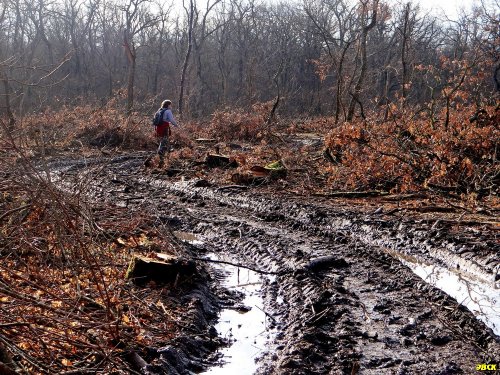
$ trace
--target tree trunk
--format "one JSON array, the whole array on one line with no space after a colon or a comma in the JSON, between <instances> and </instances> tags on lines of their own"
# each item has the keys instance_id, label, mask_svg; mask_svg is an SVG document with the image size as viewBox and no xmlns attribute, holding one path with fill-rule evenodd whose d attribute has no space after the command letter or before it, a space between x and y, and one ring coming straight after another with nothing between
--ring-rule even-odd
<instances>
[{"instance_id":1,"label":"tree trunk","mask_svg":"<svg viewBox=\"0 0 500 375\"><path fill-rule=\"evenodd\" d=\"M130 43L125 32L124 43L125 51L127 56L128 62L127 87L127 103L126 110L128 117L132 113L134 98L134 85L136 62L135 49L132 41Z\"/></svg>"},{"instance_id":2,"label":"tree trunk","mask_svg":"<svg viewBox=\"0 0 500 375\"><path fill-rule=\"evenodd\" d=\"M402 43L401 52L402 74L402 89L403 105L405 104L405 100L407 95L407 91L406 87L408 71L408 64L406 59L407 47L409 36L408 37L409 20L411 5L412 4L408 3L405 8L403 28Z\"/></svg>"},{"instance_id":3,"label":"tree trunk","mask_svg":"<svg viewBox=\"0 0 500 375\"><path fill-rule=\"evenodd\" d=\"M158 83L160 72L160 68L163 62L164 52L164 43L165 23L165 19L162 19L162 26L160 30L158 40L159 40L158 57L155 68L154 76L153 81L153 93L156 95L158 92Z\"/></svg>"},{"instance_id":4,"label":"tree trunk","mask_svg":"<svg viewBox=\"0 0 500 375\"><path fill-rule=\"evenodd\" d=\"M195 13L194 4L194 0L190 0L190 8L188 12L188 45L182 68L180 87L180 93L179 97L178 108L179 116L182 117L184 109L184 95L186 79L187 71L189 65L189 61L192 49L192 41L193 25Z\"/></svg>"},{"instance_id":5,"label":"tree trunk","mask_svg":"<svg viewBox=\"0 0 500 375\"><path fill-rule=\"evenodd\" d=\"M364 81L367 69L367 52L366 50L367 38L369 31L376 25L378 2L378 0L374 0L373 5L373 10L371 22L366 26L363 27L360 39L360 43L361 57L362 61L361 70L352 95L349 106L347 118L346 121L352 121L354 114L356 103L361 103L360 97L359 98Z\"/></svg>"},{"instance_id":6,"label":"tree trunk","mask_svg":"<svg viewBox=\"0 0 500 375\"><path fill-rule=\"evenodd\" d=\"M0 72L0 78L2 81L4 88L5 103L6 113L9 120L9 127L11 130L14 126L16 121L14 116L12 112L10 100L10 94L11 90L7 75L3 72L4 71Z\"/></svg>"},{"instance_id":7,"label":"tree trunk","mask_svg":"<svg viewBox=\"0 0 500 375\"><path fill-rule=\"evenodd\" d=\"M349 42L345 44L345 45L342 51L339 61L337 72L337 78L336 99L335 122L336 125L339 120L340 115L340 111L343 106L342 103L342 98L343 80L342 76L343 72L343 65L345 58L346 53L351 43ZM344 112L345 115L345 109Z\"/></svg>"}]
</instances>

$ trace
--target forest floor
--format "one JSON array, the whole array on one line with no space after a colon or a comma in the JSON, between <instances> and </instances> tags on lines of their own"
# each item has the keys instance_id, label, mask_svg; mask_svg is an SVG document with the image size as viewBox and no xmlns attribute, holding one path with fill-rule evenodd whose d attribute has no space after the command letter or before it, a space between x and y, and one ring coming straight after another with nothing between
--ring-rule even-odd
<instances>
[{"instance_id":1,"label":"forest floor","mask_svg":"<svg viewBox=\"0 0 500 375\"><path fill-rule=\"evenodd\" d=\"M91 203L94 222L114 244L112 250L120 256L112 262L121 279L132 255L137 254L159 260L158 253L195 261L196 275L179 275L169 283L126 284L131 297L115 303L124 314L120 324L130 333L127 351L116 345L123 360L122 365L104 373L182 374L195 373L231 374L235 367L240 374L473 374L478 364L500 364L499 208L480 204L473 209L452 198L427 193L393 194L378 191L338 193L311 189L315 176L302 166L285 165L288 174L253 167L237 173L228 163L204 159L208 153L214 154L212 140L198 140L189 158L177 153L164 168L158 168L152 152L90 152L85 157L65 154L48 157L39 167L49 173L53 182L64 190L81 195ZM239 155L251 160L252 146L218 143L215 154ZM318 159L322 142L310 135L295 136L295 142L318 145ZM48 373L79 371L75 359L64 363L67 369ZM141 301L149 312L138 316L137 300ZM13 360L24 361L22 352Z\"/></svg>"}]
</instances>

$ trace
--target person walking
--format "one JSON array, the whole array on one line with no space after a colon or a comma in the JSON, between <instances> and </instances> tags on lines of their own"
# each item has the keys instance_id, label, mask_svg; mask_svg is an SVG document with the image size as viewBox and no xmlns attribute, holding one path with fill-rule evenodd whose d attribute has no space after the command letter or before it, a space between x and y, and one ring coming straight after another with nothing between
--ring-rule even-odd
<instances>
[{"instance_id":1,"label":"person walking","mask_svg":"<svg viewBox=\"0 0 500 375\"><path fill-rule=\"evenodd\" d=\"M159 162L159 167L163 167L165 154L170 152L170 139L171 131L170 126L179 127L173 116L171 108L172 102L169 100L164 100L155 115L155 119L159 118L158 121L154 120L159 124L155 124L156 129L155 129L157 138L159 139L159 145L157 153L158 153L160 161Z\"/></svg>"}]
</instances>

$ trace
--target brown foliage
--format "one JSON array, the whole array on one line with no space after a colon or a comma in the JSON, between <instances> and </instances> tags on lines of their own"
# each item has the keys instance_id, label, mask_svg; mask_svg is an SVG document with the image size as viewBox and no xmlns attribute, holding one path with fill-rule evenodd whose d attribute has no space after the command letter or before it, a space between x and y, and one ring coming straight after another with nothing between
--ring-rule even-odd
<instances>
[{"instance_id":1,"label":"brown foliage","mask_svg":"<svg viewBox=\"0 0 500 375\"><path fill-rule=\"evenodd\" d=\"M19 124L17 130L25 136L25 145L37 151L46 153L67 148L76 149L88 147L109 147L125 149L147 149L153 141L153 130L148 117L133 115L127 118L112 99L106 106L96 108L90 105L74 107L65 107L55 113L49 110L39 114L25 117Z\"/></svg>"},{"instance_id":2,"label":"brown foliage","mask_svg":"<svg viewBox=\"0 0 500 375\"><path fill-rule=\"evenodd\" d=\"M165 317L164 307L156 305L163 299L161 289L141 290L126 282L123 278L131 252L147 255L160 249L174 251L161 227L152 228L151 218L103 203L89 203L85 194L93 174L86 174L68 190L58 182L55 175L44 172L43 161L40 157L35 161L26 156L32 148L31 139L21 132L13 135L0 120L0 142L7 148L0 160L0 296L0 344L30 373L58 373L64 371L74 371L127 373L130 366L125 359L128 350L142 348L152 344L161 345L170 339L175 329L174 322ZM50 121L51 117L43 115L41 121Z\"/></svg>"},{"instance_id":3,"label":"brown foliage","mask_svg":"<svg viewBox=\"0 0 500 375\"><path fill-rule=\"evenodd\" d=\"M339 189L380 189L396 191L406 191L430 187L464 194L477 193L481 195L488 194L498 189L498 141L500 137L500 131L498 127L499 109L491 107L481 110L481 119L473 120L478 112L471 108L452 113L447 130L441 122L432 122L425 116L407 120L403 114L397 120L381 123L373 121L354 123L346 123L332 130L326 138L326 146L339 165L330 167L332 185Z\"/></svg>"},{"instance_id":4,"label":"brown foliage","mask_svg":"<svg viewBox=\"0 0 500 375\"><path fill-rule=\"evenodd\" d=\"M208 124L200 124L199 133L215 139L227 141L258 141L264 138L267 130L266 125L266 120L271 110L272 102L266 103L257 103L253 105L250 111L242 109L228 109L216 111Z\"/></svg>"}]
</instances>

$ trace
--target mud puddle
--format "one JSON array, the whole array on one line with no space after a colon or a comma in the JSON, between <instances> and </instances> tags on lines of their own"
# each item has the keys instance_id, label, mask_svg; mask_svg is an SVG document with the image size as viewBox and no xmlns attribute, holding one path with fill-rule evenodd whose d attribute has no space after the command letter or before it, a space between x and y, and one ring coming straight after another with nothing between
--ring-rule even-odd
<instances>
[{"instance_id":1,"label":"mud puddle","mask_svg":"<svg viewBox=\"0 0 500 375\"><path fill-rule=\"evenodd\" d=\"M230 346L226 347L220 352L221 362L204 373L207 374L250 374L254 374L258 367L256 359L266 351L266 346L271 334L270 327L267 325L263 299L261 295L262 281L261 276L253 271L232 266L215 267L224 272L226 276L223 285L231 291L235 291L244 295L241 308L221 310L219 321L215 328L220 336L228 342ZM217 259L216 255L212 255L211 259Z\"/></svg>"},{"instance_id":2,"label":"mud puddle","mask_svg":"<svg viewBox=\"0 0 500 375\"><path fill-rule=\"evenodd\" d=\"M251 270L220 263L211 263L222 286L231 292L243 296L237 306L225 309L220 312L217 323L214 327L218 334L228 345L219 352L219 362L202 374L233 375L237 372L239 375L254 374L259 366L256 359L262 355L266 350L267 345L275 331L270 326L267 321L262 293L263 280L261 275ZM195 246L200 246L204 244L194 233L175 231L174 235L180 240ZM214 261L230 261L230 259L223 258L216 254L212 253L205 257Z\"/></svg>"},{"instance_id":3,"label":"mud puddle","mask_svg":"<svg viewBox=\"0 0 500 375\"><path fill-rule=\"evenodd\" d=\"M199 239L195 234L187 232L179 231L173 231L174 236L178 239L182 241L190 244L196 246L200 246L204 244L204 242Z\"/></svg>"},{"instance_id":4,"label":"mud puddle","mask_svg":"<svg viewBox=\"0 0 500 375\"><path fill-rule=\"evenodd\" d=\"M459 269L454 270L445 268L434 264L430 264L420 261L415 257L410 256L393 251L386 251L392 256L396 258L402 263L407 266L417 275L427 283L440 289L453 298L460 304L464 306L468 309L497 335L500 336L500 289L496 286L494 281L485 280L471 273L463 272Z\"/></svg>"}]
</instances>

